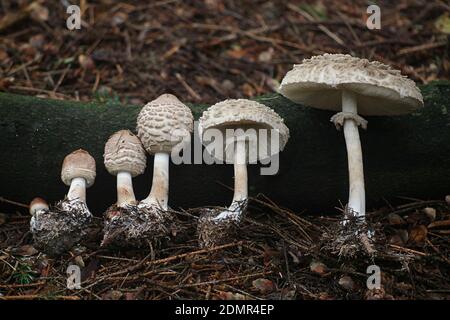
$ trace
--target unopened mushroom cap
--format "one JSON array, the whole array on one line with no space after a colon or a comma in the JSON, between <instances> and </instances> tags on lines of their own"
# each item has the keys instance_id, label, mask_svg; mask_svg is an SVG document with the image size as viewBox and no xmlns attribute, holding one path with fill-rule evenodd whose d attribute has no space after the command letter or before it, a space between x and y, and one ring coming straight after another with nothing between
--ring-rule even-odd
<instances>
[{"instance_id":1,"label":"unopened mushroom cap","mask_svg":"<svg viewBox=\"0 0 450 320\"><path fill-rule=\"evenodd\" d=\"M211 129L218 129L221 133L223 137L225 152L213 155L216 159L225 160L231 164L233 161L228 150L231 141L227 135L227 129L242 129L245 133L241 136L249 142L247 146L247 161L252 162L265 159L278 153L283 150L289 138L289 130L284 121L274 110L262 104L255 101L244 99L230 99L217 103L205 110L199 120L199 134L201 139L204 144L205 133ZM276 132L278 135L276 145L272 144L272 135ZM267 150L261 150L259 146L265 146ZM235 135L238 136L238 131L235 131Z\"/></svg>"},{"instance_id":2,"label":"unopened mushroom cap","mask_svg":"<svg viewBox=\"0 0 450 320\"><path fill-rule=\"evenodd\" d=\"M122 171L130 173L132 177L142 174L145 170L146 166L146 154L140 140L130 130L120 130L110 136L105 145L104 154L104 163L107 170L110 174L115 175Z\"/></svg>"},{"instance_id":3,"label":"unopened mushroom cap","mask_svg":"<svg viewBox=\"0 0 450 320\"><path fill-rule=\"evenodd\" d=\"M84 178L86 181L86 186L88 187L92 186L95 180L96 174L96 166L95 159L86 151L82 149L77 149L79 150L74 151L65 157L62 165L61 176L61 180L67 185L71 184L72 179L77 178Z\"/></svg>"},{"instance_id":4,"label":"unopened mushroom cap","mask_svg":"<svg viewBox=\"0 0 450 320\"><path fill-rule=\"evenodd\" d=\"M49 207L46 201L43 199L39 197L36 197L30 202L29 207L29 211L31 215L33 215L38 211L47 209L48 211Z\"/></svg>"},{"instance_id":5,"label":"unopened mushroom cap","mask_svg":"<svg viewBox=\"0 0 450 320\"><path fill-rule=\"evenodd\" d=\"M341 90L348 90L356 93L358 106L358 113L364 115L396 115L410 113L423 106L423 97L413 81L402 75L400 71L376 61L370 61L342 54L326 54L303 60L302 64L294 65L293 69L288 72L282 81L279 91L282 95L295 102L322 109L338 111L342 110Z\"/></svg>"},{"instance_id":6,"label":"unopened mushroom cap","mask_svg":"<svg viewBox=\"0 0 450 320\"><path fill-rule=\"evenodd\" d=\"M147 152L151 154L159 152L165 152L170 153L174 147L186 142L186 138L191 136L189 135L193 130L193 116L191 110L175 96L171 94L163 94L156 99L146 104L139 113L137 120L137 134Z\"/></svg>"}]
</instances>

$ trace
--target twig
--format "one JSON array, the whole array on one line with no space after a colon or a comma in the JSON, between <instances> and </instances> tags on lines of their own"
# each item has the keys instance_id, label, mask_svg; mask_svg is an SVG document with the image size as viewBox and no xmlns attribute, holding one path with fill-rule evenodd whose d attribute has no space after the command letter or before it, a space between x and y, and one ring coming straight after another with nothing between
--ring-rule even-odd
<instances>
[{"instance_id":1,"label":"twig","mask_svg":"<svg viewBox=\"0 0 450 320\"><path fill-rule=\"evenodd\" d=\"M234 281L236 280L252 278L253 277L264 276L273 272L269 271L267 272L263 272L247 275L232 277L224 279L212 280L211 281L199 282L190 284L174 286L173 288L183 288L200 286L205 285L212 285L224 282Z\"/></svg>"},{"instance_id":2,"label":"twig","mask_svg":"<svg viewBox=\"0 0 450 320\"><path fill-rule=\"evenodd\" d=\"M30 206L19 202L18 202L6 199L7 198L1 197L0 198L0 202L8 203L13 205L21 207L26 208L28 209L29 207Z\"/></svg>"}]
</instances>

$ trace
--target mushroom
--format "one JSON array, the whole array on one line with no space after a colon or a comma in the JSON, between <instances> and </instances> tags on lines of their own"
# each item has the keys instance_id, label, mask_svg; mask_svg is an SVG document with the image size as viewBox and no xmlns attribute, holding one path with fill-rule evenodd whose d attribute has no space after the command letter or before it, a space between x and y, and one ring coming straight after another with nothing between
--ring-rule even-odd
<instances>
[{"instance_id":1,"label":"mushroom","mask_svg":"<svg viewBox=\"0 0 450 320\"><path fill-rule=\"evenodd\" d=\"M43 199L39 197L35 197L30 203L29 208L29 214L33 216L38 211L44 210L48 210L49 208L48 203Z\"/></svg>"},{"instance_id":2,"label":"mushroom","mask_svg":"<svg viewBox=\"0 0 450 320\"><path fill-rule=\"evenodd\" d=\"M86 234L88 224L91 222L92 215L87 206L86 201L86 188L92 186L95 180L96 172L94 159L86 150L79 149L66 156L62 164L61 179L66 185L70 186L68 193L64 200L60 201L53 206L48 207L44 200L35 198L30 205L30 212L32 216L30 223L30 227L36 248L51 255L58 255L70 249L80 241Z\"/></svg>"},{"instance_id":3,"label":"mushroom","mask_svg":"<svg viewBox=\"0 0 450 320\"><path fill-rule=\"evenodd\" d=\"M212 106L205 111L199 120L199 134L203 144L210 150L214 149L213 157L218 160L234 164L234 195L231 205L225 209L205 209L200 216L197 230L201 247L207 247L217 245L226 241L236 230L247 208L248 198L247 163L254 163L258 160L264 160L279 153L283 149L289 138L289 130L280 116L273 110L258 102L245 99L230 99L218 103ZM215 145L218 137L214 137L213 147L205 140L215 131L227 138L217 151ZM258 152L258 146L264 148L266 152ZM230 129L234 134L229 137Z\"/></svg>"},{"instance_id":4,"label":"mushroom","mask_svg":"<svg viewBox=\"0 0 450 320\"><path fill-rule=\"evenodd\" d=\"M399 70L395 70L388 66L376 61L370 61L342 54L325 54L306 59L286 74L279 88L280 93L294 102L321 109L339 111L331 119L337 129L343 128L347 151L349 176L349 197L345 212L346 216L359 218L365 223L365 191L362 154L358 126L366 129L367 121L359 115L376 116L384 115L389 116L410 113L423 106L423 97L413 81L402 75Z\"/></svg>"},{"instance_id":5,"label":"mushroom","mask_svg":"<svg viewBox=\"0 0 450 320\"><path fill-rule=\"evenodd\" d=\"M144 215L145 219L151 223L148 230L142 227L137 234L144 234L165 235L168 233L167 224L173 217L168 213L169 181L169 160L171 152L188 143L193 129L193 116L191 110L175 96L171 94L163 94L156 99L146 104L139 113L137 120L137 135L148 153L154 155L154 164L152 185L149 195L139 203L138 208Z\"/></svg>"},{"instance_id":6,"label":"mushroom","mask_svg":"<svg viewBox=\"0 0 450 320\"><path fill-rule=\"evenodd\" d=\"M104 163L106 168L109 173L117 177L117 201L116 205L119 207L125 207L128 205L136 205L136 200L132 184L132 178L133 178L144 173L146 166L146 154L138 137L128 130L120 130L111 136L105 145L104 154Z\"/></svg>"},{"instance_id":7,"label":"mushroom","mask_svg":"<svg viewBox=\"0 0 450 320\"><path fill-rule=\"evenodd\" d=\"M154 155L154 165L152 186L149 196L140 202L145 206L155 206L164 210L168 210L169 172L169 157L173 149L181 144L186 143L186 139L190 137L190 134L193 130L193 116L190 109L185 105L175 96L171 94L164 94L145 105L140 112L137 119L137 134L148 153Z\"/></svg>"},{"instance_id":8,"label":"mushroom","mask_svg":"<svg viewBox=\"0 0 450 320\"><path fill-rule=\"evenodd\" d=\"M112 135L105 144L104 155L104 163L106 168L109 173L116 176L117 182L117 202L106 211L104 215L105 220L104 229L104 238L102 242L102 246L113 243L123 246L123 242L127 242L127 236L131 229L137 222L139 212L137 212L137 202L134 193L132 182L132 178L144 173L146 166L146 156L145 151L138 137L128 130L120 130Z\"/></svg>"}]
</instances>

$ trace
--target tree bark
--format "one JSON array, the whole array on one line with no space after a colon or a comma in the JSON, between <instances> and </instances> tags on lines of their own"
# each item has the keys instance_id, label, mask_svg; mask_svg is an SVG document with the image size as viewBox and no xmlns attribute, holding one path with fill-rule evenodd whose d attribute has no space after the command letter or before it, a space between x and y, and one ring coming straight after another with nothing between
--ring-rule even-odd
<instances>
[{"instance_id":1,"label":"tree bark","mask_svg":"<svg viewBox=\"0 0 450 320\"><path fill-rule=\"evenodd\" d=\"M115 103L86 103L40 99L34 97L0 93L0 196L16 201L29 202L34 196L40 196L51 202L63 198L68 189L60 180L60 167L65 155L78 148L82 148L90 152L97 161L97 177L94 186L87 190L87 202L92 212L99 214L116 200L115 178L107 173L103 164L103 147L109 136L115 131L127 128L135 132L136 117L142 106L126 106ZM423 110L411 115L391 117L366 117L369 122L367 131L361 130L368 210L385 203L385 199L395 202L396 197L441 198L450 192L450 82L438 81L421 87L425 102ZM347 158L343 133L336 130L330 119L334 113L296 105L275 93L255 99L272 108L282 116L290 129L291 137L280 157L280 170L275 176L261 176L259 165L249 165L249 192L251 197L263 193L280 205L295 210L326 214L336 212L334 208L346 203L348 188ZM169 206L188 208L209 205L226 205L231 201L233 193L218 182L233 186L233 165L178 165L170 164L170 189ZM133 180L137 199L143 199L149 192L152 179L153 156L149 156L147 173ZM203 105L191 105L196 120L207 106Z\"/></svg>"}]
</instances>

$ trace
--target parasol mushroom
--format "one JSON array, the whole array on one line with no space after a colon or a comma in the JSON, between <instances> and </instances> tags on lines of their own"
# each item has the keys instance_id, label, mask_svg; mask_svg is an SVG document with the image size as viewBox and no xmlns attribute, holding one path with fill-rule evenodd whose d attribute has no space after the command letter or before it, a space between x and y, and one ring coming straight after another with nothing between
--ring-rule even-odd
<instances>
[{"instance_id":1,"label":"parasol mushroom","mask_svg":"<svg viewBox=\"0 0 450 320\"><path fill-rule=\"evenodd\" d=\"M32 216L30 223L30 228L33 235L34 243L36 248L50 255L58 255L70 249L83 239L86 234L87 227L91 221L92 215L87 206L86 201L86 188L92 186L95 180L96 172L94 159L86 150L79 149L66 156L62 164L61 177L62 181L70 187L65 199L57 203L49 208L42 199L38 200L34 199L30 206L30 212Z\"/></svg>"},{"instance_id":2,"label":"parasol mushroom","mask_svg":"<svg viewBox=\"0 0 450 320\"><path fill-rule=\"evenodd\" d=\"M133 133L128 130L120 130L112 135L105 144L104 155L104 163L106 168L109 173L116 176L117 182L117 202L106 211L104 215L105 220L104 229L104 237L102 242L102 246L112 243L119 246L128 245L128 236L131 230L136 223L136 215L139 215L135 196L132 183L132 178L144 173L146 166L146 154L139 139Z\"/></svg>"},{"instance_id":3,"label":"parasol mushroom","mask_svg":"<svg viewBox=\"0 0 450 320\"><path fill-rule=\"evenodd\" d=\"M247 163L254 163L258 160L263 160L277 154L283 149L289 138L289 130L280 116L273 110L258 102L245 99L230 99L218 103L207 109L199 120L199 135L207 149L214 152L213 157L218 160L234 164L234 194L232 204L227 209L205 209L200 216L197 230L201 246L206 247L214 246L227 241L236 230L246 210L248 201L248 190ZM206 139L214 131L227 138L217 151L216 144L219 138L214 136L213 149ZM264 148L266 152L259 152Z\"/></svg>"},{"instance_id":4,"label":"parasol mushroom","mask_svg":"<svg viewBox=\"0 0 450 320\"><path fill-rule=\"evenodd\" d=\"M358 126L366 129L367 121L359 115L376 116L390 116L411 113L423 106L423 97L413 81L404 76L397 70L376 61L370 61L342 54L325 54L303 60L302 64L294 65L293 69L286 74L279 88L280 93L292 101L316 108L335 111L339 111L331 119L337 129L343 128L347 151L349 176L349 197L345 212L347 217L358 217L365 223L365 190L362 152Z\"/></svg>"},{"instance_id":5,"label":"parasol mushroom","mask_svg":"<svg viewBox=\"0 0 450 320\"><path fill-rule=\"evenodd\" d=\"M139 113L137 120L137 134L145 149L148 153L154 155L154 164L152 185L149 195L139 203L138 207L141 213L141 219L147 222L141 224L140 228L136 230L135 238L144 239L165 236L169 233L169 224L173 217L169 210L168 202L169 196L169 167L170 155L173 150L188 143L193 129L193 116L190 109L175 96L171 94L163 94L156 99L146 104Z\"/></svg>"}]
</instances>

